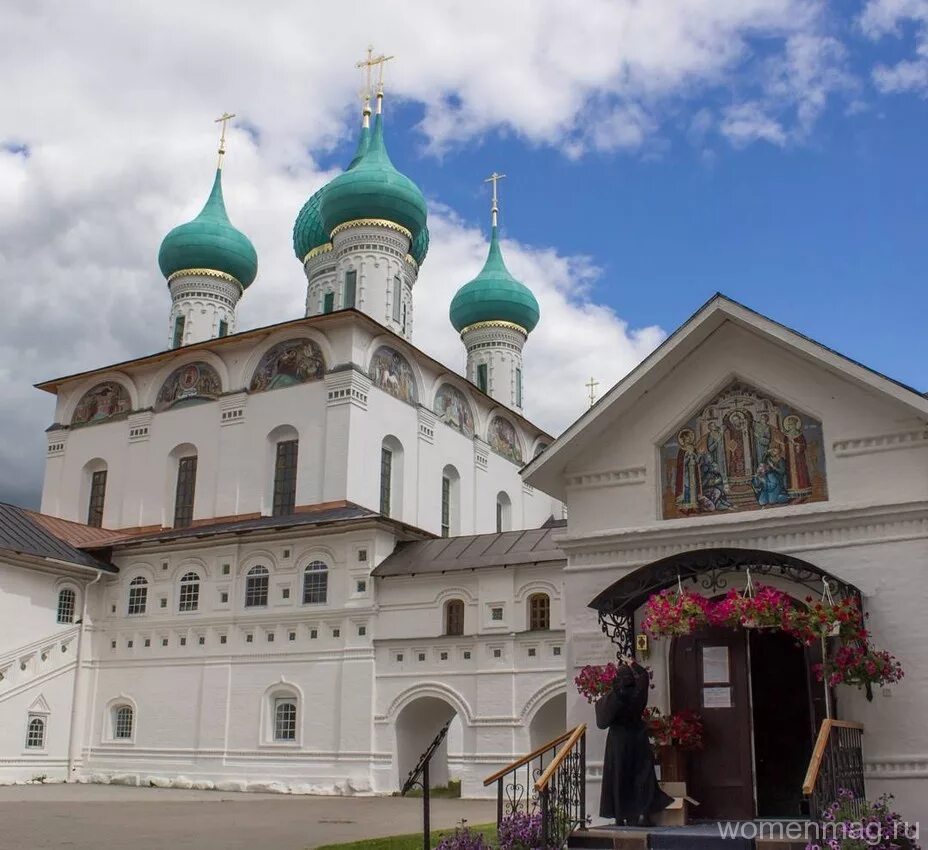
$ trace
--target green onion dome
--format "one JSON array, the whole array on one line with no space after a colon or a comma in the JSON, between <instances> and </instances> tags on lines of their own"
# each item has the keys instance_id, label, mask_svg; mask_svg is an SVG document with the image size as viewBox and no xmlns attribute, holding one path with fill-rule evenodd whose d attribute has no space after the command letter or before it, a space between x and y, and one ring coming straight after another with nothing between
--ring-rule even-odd
<instances>
[{"instance_id":1,"label":"green onion dome","mask_svg":"<svg viewBox=\"0 0 928 850\"><path fill-rule=\"evenodd\" d=\"M537 301L529 288L515 279L507 269L501 253L498 237L498 228L493 225L488 256L484 266L478 276L460 288L452 300L449 313L452 325L460 332L468 327L482 322L501 321L517 325L529 334L539 322L540 312Z\"/></svg>"},{"instance_id":2,"label":"green onion dome","mask_svg":"<svg viewBox=\"0 0 928 850\"><path fill-rule=\"evenodd\" d=\"M246 288L254 281L257 273L257 253L251 241L229 221L223 199L221 181L221 170L217 169L213 186L207 202L196 218L171 230L161 243L158 258L160 268L166 279L182 270L208 270L229 275Z\"/></svg>"},{"instance_id":3,"label":"green onion dome","mask_svg":"<svg viewBox=\"0 0 928 850\"><path fill-rule=\"evenodd\" d=\"M429 231L425 226L414 239L410 249L410 253L418 266L421 266L427 254L430 242Z\"/></svg>"},{"instance_id":4,"label":"green onion dome","mask_svg":"<svg viewBox=\"0 0 928 850\"><path fill-rule=\"evenodd\" d=\"M354 167L335 178L325 189L321 202L321 217L325 229L330 235L336 227L347 222L362 219L382 219L398 225L411 232L413 245L426 226L427 209L424 197L416 184L396 169L389 158L384 142L382 114L378 113L375 117L369 148Z\"/></svg>"},{"instance_id":5,"label":"green onion dome","mask_svg":"<svg viewBox=\"0 0 928 850\"><path fill-rule=\"evenodd\" d=\"M293 232L293 246L296 257L302 262L311 251L329 242L329 234L323 226L320 209L323 194L326 190L329 184L318 190L304 205L300 211L295 222ZM347 170L354 168L369 148L371 132L369 126L362 126L355 154L348 166Z\"/></svg>"}]
</instances>

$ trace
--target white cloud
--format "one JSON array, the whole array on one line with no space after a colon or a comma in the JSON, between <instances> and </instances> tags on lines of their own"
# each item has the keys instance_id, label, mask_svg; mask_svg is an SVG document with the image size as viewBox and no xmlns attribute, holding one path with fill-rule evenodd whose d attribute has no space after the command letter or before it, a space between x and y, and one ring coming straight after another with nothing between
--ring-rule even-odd
<instances>
[{"instance_id":1,"label":"white cloud","mask_svg":"<svg viewBox=\"0 0 928 850\"><path fill-rule=\"evenodd\" d=\"M915 49L914 58L902 59L892 64L879 64L872 72L874 83L879 90L885 93L901 93L910 92L928 96L928 0L869 0L859 18L860 25L865 34L874 40L887 36L901 37L908 29L914 33Z\"/></svg>"},{"instance_id":2,"label":"white cloud","mask_svg":"<svg viewBox=\"0 0 928 850\"><path fill-rule=\"evenodd\" d=\"M242 0L118 4L97 0L73 4L39 0L14 0L4 6L0 46L5 98L0 118L0 389L5 401L0 437L0 497L33 499L41 476L42 430L51 420L51 399L29 388L31 382L160 349L167 342L168 292L156 266L158 244L169 228L195 214L208 192L216 130L210 118L228 108L250 129L232 128L225 188L231 218L256 242L260 277L240 304L240 328L301 316L306 284L289 247L292 222L303 201L326 179L316 158L356 127L358 74L353 65L370 39L397 56L388 69L389 96L421 103L424 147L445 153L448 168L457 149L494 131L518 135L528 145L552 145L577 158L590 150L660 150L668 122L685 127L694 112L718 121L735 144L790 134L804 103L812 121L835 88L820 81L841 58L822 47L828 37L824 0L528 0L411 4L397 0L310 4L289 0L261 6ZM592 373L604 387L659 341L659 329L632 330L612 312L588 299L595 262L531 244L531 234L514 227L522 242L505 244L510 265L539 295L544 319L526 346L528 411L555 431L584 409L584 383ZM417 343L460 368L462 353L445 317L452 290L478 270L485 250L479 232L433 204L433 247L417 289ZM820 64L809 74L802 38L818 39ZM768 62L791 69L774 92ZM714 96L743 104L727 112L711 101ZM704 116L695 122L703 136L711 132ZM542 393L555 380L562 392Z\"/></svg>"}]
</instances>

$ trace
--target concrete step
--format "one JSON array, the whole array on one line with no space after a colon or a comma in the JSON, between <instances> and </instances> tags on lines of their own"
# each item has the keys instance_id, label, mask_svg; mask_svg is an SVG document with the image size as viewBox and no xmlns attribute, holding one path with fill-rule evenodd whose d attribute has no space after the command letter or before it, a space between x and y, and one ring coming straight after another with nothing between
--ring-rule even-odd
<instances>
[{"instance_id":1,"label":"concrete step","mask_svg":"<svg viewBox=\"0 0 928 850\"><path fill-rule=\"evenodd\" d=\"M805 850L806 841L775 837L778 833L764 832L750 828L743 830L743 835L736 837L721 835L718 823L702 823L685 826L648 828L604 826L575 831L570 837L567 846L579 850Z\"/></svg>"}]
</instances>

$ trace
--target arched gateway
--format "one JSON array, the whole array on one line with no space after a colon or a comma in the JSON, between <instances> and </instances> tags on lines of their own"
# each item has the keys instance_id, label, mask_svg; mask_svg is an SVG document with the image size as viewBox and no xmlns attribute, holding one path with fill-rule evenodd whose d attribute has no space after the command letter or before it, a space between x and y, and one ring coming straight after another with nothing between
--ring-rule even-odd
<instances>
[{"instance_id":1,"label":"arched gateway","mask_svg":"<svg viewBox=\"0 0 928 850\"><path fill-rule=\"evenodd\" d=\"M699 712L704 724L705 747L690 757L688 793L700 803L699 816L714 819L799 816L802 812L802 781L822 719L834 712L834 695L814 675L813 668L822 658L822 646L804 647L789 635L779 631L703 627L699 630L653 647L648 661L669 685L669 708L675 712L686 708ZM636 654L636 614L653 594L678 585L714 598L744 584L748 575L779 587L801 605L806 597L821 597L827 580L831 594L860 597L858 589L808 562L780 553L743 549L705 549L681 553L633 570L597 596L589 605L598 612L600 624L622 655Z\"/></svg>"}]
</instances>

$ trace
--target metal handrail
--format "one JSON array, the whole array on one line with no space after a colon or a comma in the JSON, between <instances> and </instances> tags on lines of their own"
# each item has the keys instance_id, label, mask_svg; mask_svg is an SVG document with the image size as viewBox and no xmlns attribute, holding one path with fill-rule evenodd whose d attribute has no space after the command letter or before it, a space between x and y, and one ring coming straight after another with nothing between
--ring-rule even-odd
<instances>
[{"instance_id":1,"label":"metal handrail","mask_svg":"<svg viewBox=\"0 0 928 850\"><path fill-rule=\"evenodd\" d=\"M572 729L566 731L560 735L537 748L530 753L518 759L485 779L483 783L485 787L497 781L509 773L527 764L547 751L556 747L568 739L577 729Z\"/></svg>"},{"instance_id":2,"label":"metal handrail","mask_svg":"<svg viewBox=\"0 0 928 850\"><path fill-rule=\"evenodd\" d=\"M857 729L863 732L865 727L860 723L830 719L825 719L820 728L805 777L802 790L803 794L807 796L811 795L815 789L824 755L831 735L832 728L842 728Z\"/></svg>"},{"instance_id":3,"label":"metal handrail","mask_svg":"<svg viewBox=\"0 0 928 850\"><path fill-rule=\"evenodd\" d=\"M581 738L585 734L587 729L586 724L579 724L568 736L564 745L535 784L535 790L540 792L548 786L552 777Z\"/></svg>"},{"instance_id":4,"label":"metal handrail","mask_svg":"<svg viewBox=\"0 0 928 850\"><path fill-rule=\"evenodd\" d=\"M861 811L866 803L866 793L862 745L863 725L855 722L827 719L822 722L802 788L803 793L808 800L810 816L817 818L843 796L844 792L850 792L845 801L856 811Z\"/></svg>"}]
</instances>

